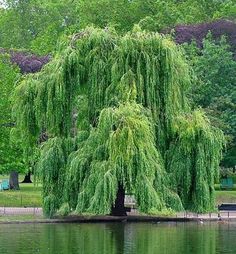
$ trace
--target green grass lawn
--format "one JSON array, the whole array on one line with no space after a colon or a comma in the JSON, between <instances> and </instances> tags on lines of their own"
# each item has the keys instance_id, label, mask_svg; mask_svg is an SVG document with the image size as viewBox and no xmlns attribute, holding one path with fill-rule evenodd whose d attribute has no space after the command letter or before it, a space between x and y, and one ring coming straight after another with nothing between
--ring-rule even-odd
<instances>
[{"instance_id":1,"label":"green grass lawn","mask_svg":"<svg viewBox=\"0 0 236 254\"><path fill-rule=\"evenodd\" d=\"M220 188L220 184L215 184L216 196L216 203L217 205L223 203L236 203L236 186L234 183L234 186L232 190L221 190Z\"/></svg>"},{"instance_id":2,"label":"green grass lawn","mask_svg":"<svg viewBox=\"0 0 236 254\"><path fill-rule=\"evenodd\" d=\"M216 191L216 203L217 205L223 203L236 203L236 191L234 190L229 191L223 190L225 191Z\"/></svg>"},{"instance_id":3,"label":"green grass lawn","mask_svg":"<svg viewBox=\"0 0 236 254\"><path fill-rule=\"evenodd\" d=\"M33 183L31 184L24 184L20 183L20 190L16 191L11 190L5 191L0 191L0 206L17 207L40 207L42 206L41 189L42 188L40 184L39 183L36 187ZM216 191L216 203L217 205L223 203L236 203L236 184L233 190L220 190L220 186L219 185L215 185ZM0 174L0 180L3 179L8 179L8 176L1 176ZM24 176L20 175L19 179L22 181Z\"/></svg>"},{"instance_id":4,"label":"green grass lawn","mask_svg":"<svg viewBox=\"0 0 236 254\"><path fill-rule=\"evenodd\" d=\"M22 206L31 207L41 207L42 205L41 192L41 185L36 186L35 187L33 183L31 184L24 184L20 183L20 190L16 191L11 190L3 191L0 192L0 206L17 207L24 207Z\"/></svg>"},{"instance_id":5,"label":"green grass lawn","mask_svg":"<svg viewBox=\"0 0 236 254\"><path fill-rule=\"evenodd\" d=\"M18 191L12 191L12 190L0 192L0 206L18 207L27 206L27 207L32 206L42 207L41 190L41 185L37 186L34 186L34 184L20 184L20 190ZM236 203L236 191L234 190L225 191L217 190L216 193L216 203L217 205L223 203Z\"/></svg>"}]
</instances>

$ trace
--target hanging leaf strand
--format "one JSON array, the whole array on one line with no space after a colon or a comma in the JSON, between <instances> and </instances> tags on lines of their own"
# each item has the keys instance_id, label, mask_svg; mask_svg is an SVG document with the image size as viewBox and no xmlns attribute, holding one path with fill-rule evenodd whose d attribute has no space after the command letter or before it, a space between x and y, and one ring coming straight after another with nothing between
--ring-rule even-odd
<instances>
[{"instance_id":1,"label":"hanging leaf strand","mask_svg":"<svg viewBox=\"0 0 236 254\"><path fill-rule=\"evenodd\" d=\"M73 43L69 42L65 50L60 50L55 58L38 74L27 76L18 87L15 93L16 101L15 114L23 137L29 145L36 141L41 131L47 132L49 138L42 146L38 168L43 181L44 213L50 217L61 207L67 211L74 210L78 213L109 214L115 202L119 185L122 185L127 193L133 193L140 211L146 213L154 213L168 209L179 211L185 209L201 212L212 210L214 206L214 181L217 176L219 162L224 141L223 132L211 126L207 118L201 110L192 111L185 96L190 80L189 70L180 49L170 40L158 33L147 33L137 28L122 37L117 35L115 31L87 28L80 35L73 37Z\"/></svg>"}]
</instances>

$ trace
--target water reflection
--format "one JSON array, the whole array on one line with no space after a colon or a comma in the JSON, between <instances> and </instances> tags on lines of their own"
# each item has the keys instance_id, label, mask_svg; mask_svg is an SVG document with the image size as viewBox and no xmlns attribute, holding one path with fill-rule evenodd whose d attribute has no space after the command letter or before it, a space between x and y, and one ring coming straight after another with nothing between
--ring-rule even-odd
<instances>
[{"instance_id":1,"label":"water reflection","mask_svg":"<svg viewBox=\"0 0 236 254\"><path fill-rule=\"evenodd\" d=\"M225 224L211 223L207 224L185 223L163 223L155 224L147 223L127 224L109 223L107 224L37 224L29 225L25 224L19 225L0 225L0 252L7 254L30 254L34 253L45 254L139 254L230 254L236 253L236 224Z\"/></svg>"}]
</instances>

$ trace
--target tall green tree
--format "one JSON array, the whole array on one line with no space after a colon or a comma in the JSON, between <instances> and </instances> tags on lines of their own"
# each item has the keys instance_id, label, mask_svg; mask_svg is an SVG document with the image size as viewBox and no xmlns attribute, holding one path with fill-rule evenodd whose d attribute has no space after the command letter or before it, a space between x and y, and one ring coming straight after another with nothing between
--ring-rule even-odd
<instances>
[{"instance_id":1,"label":"tall green tree","mask_svg":"<svg viewBox=\"0 0 236 254\"><path fill-rule=\"evenodd\" d=\"M0 43L0 47L9 48L28 49L40 54L46 54L52 52L55 48L58 39L62 34L67 32L72 33L77 25L78 21L76 3L73 1L55 1L23 0L19 1L11 0L5 0L5 8L1 10L0 24L1 30Z\"/></svg>"},{"instance_id":2,"label":"tall green tree","mask_svg":"<svg viewBox=\"0 0 236 254\"><path fill-rule=\"evenodd\" d=\"M72 209L80 213L87 212L99 214L125 215L124 198L125 192L134 193L140 212L153 213L167 209L180 210L184 208L202 212L214 209L214 181L218 174L218 167L224 138L221 131L211 126L208 119L201 110L191 111L185 95L190 81L189 70L180 50L173 42L155 33L146 33L136 27L134 31L122 36L117 35L114 31L108 28L104 30L88 28L71 37L64 50L60 51L52 62L47 65L41 73L28 76L17 88L15 94L15 112L18 126L21 130L22 136L26 145L31 146L36 143L43 130L50 138L41 146L41 155L38 166L43 182L44 213L50 217L61 207L68 211Z\"/></svg>"},{"instance_id":3,"label":"tall green tree","mask_svg":"<svg viewBox=\"0 0 236 254\"><path fill-rule=\"evenodd\" d=\"M213 40L210 34L203 42L203 48L199 49L194 42L185 48L196 76L196 82L193 83L191 94L192 99L195 105L199 105L205 109L215 124L222 129L223 129L228 138L228 143L226 151L223 158L222 165L226 167L234 167L236 164L236 118L236 62L230 49L230 46L227 44L225 36L218 42Z\"/></svg>"},{"instance_id":4,"label":"tall green tree","mask_svg":"<svg viewBox=\"0 0 236 254\"><path fill-rule=\"evenodd\" d=\"M23 156L23 152L20 143L16 141L12 132L15 128L14 129L15 124L12 118L12 105L11 96L14 89L16 80L20 74L17 67L13 67L6 55L0 55L0 88L1 92L0 109L0 162L0 174L15 174L12 172L24 172L25 168ZM14 179L15 184L12 184L12 188L18 188L17 179Z\"/></svg>"},{"instance_id":5,"label":"tall green tree","mask_svg":"<svg viewBox=\"0 0 236 254\"><path fill-rule=\"evenodd\" d=\"M85 0L78 1L78 12L80 20L80 25L83 27L93 24L103 28L109 25L115 26L118 31L123 32L129 31L134 25L138 23L145 29L153 31L160 31L167 28L172 27L178 24L193 24L203 22L207 22L220 17L229 18L236 18L233 11L235 4L233 1L229 0L224 1L220 0L183 0L179 1L173 0L147 0L149 1L135 0L131 1L127 0L120 1L116 0L93 0L89 1Z\"/></svg>"},{"instance_id":6,"label":"tall green tree","mask_svg":"<svg viewBox=\"0 0 236 254\"><path fill-rule=\"evenodd\" d=\"M114 26L117 31L124 33L132 29L133 26L138 23L145 29L153 31L160 31L169 27L173 27L177 24L191 24L210 21L221 17L235 19L235 3L230 0L223 1L221 0L184 0L179 1L173 0L161 1L163 0L150 0L146 1L136 0L132 1L126 0L121 1L115 0L67 0L57 1L51 0L47 1L31 0L5 0L0 10L1 14L0 19L1 34L0 39L0 47L28 49L40 54L48 54L54 50L58 39L65 34L70 34L89 25L93 25L103 28L107 26Z\"/></svg>"}]
</instances>

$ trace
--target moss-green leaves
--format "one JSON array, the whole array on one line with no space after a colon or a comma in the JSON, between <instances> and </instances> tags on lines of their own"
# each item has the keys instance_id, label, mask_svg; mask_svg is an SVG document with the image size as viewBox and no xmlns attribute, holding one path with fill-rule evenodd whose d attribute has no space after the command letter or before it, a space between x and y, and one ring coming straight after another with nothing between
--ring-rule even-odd
<instances>
[{"instance_id":1,"label":"moss-green leaves","mask_svg":"<svg viewBox=\"0 0 236 254\"><path fill-rule=\"evenodd\" d=\"M185 208L200 211L207 211L214 207L214 180L217 175L217 170L223 142L223 137L220 131L211 127L210 123L200 110L191 112L184 94L189 84L189 71L180 51L171 41L156 33L146 33L138 29L121 37L110 31L91 28L87 28L69 44L66 50L59 53L53 61L38 75L27 77L19 87L16 94L19 107L16 110L18 121L23 133L36 140L41 131L47 132L50 138L44 146L39 163L43 178L44 190L44 208L47 215L52 216L61 205L66 204L72 209L80 213L108 214L115 201L119 183L126 191L134 194L140 211L147 213L167 209L180 210ZM68 145L69 136L73 138L73 146Z\"/></svg>"}]
</instances>

